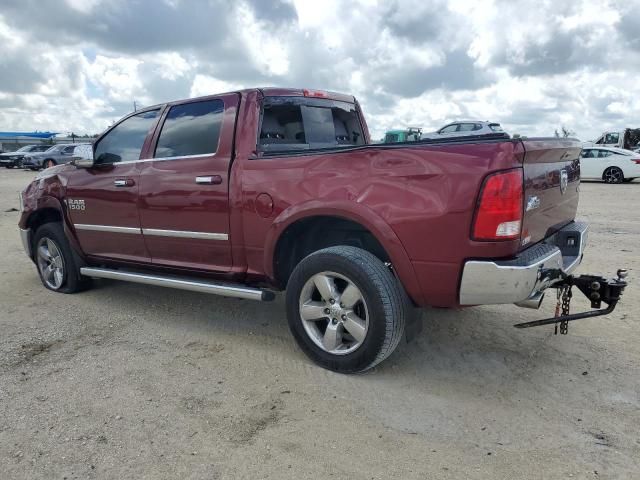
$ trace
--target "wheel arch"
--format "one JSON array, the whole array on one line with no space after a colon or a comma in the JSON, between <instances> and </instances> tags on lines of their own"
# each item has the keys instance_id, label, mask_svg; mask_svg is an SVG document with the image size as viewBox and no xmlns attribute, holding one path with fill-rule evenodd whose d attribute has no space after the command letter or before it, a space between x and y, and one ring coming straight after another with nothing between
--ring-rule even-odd
<instances>
[{"instance_id":1,"label":"wheel arch","mask_svg":"<svg viewBox=\"0 0 640 480\"><path fill-rule=\"evenodd\" d=\"M265 240L264 261L264 272L276 284L284 288L291 271L300 260L300 253L308 254L331 245L321 241L314 245L324 245L310 250L302 248L302 252L293 252L291 263L284 268L285 279L278 263L282 256L283 242L288 242L288 236L300 229L305 232L307 238L319 228L317 222L332 223L358 227L363 234L370 234L372 241L367 243L367 250L385 261L390 261L397 276L412 300L418 304L422 304L422 296L412 264L400 240L386 221L366 206L341 201L328 203L314 200L305 204L293 206L285 210L274 220ZM312 229L304 228L312 224Z\"/></svg>"},{"instance_id":2,"label":"wheel arch","mask_svg":"<svg viewBox=\"0 0 640 480\"><path fill-rule=\"evenodd\" d=\"M81 248L76 236L61 200L54 196L46 195L37 199L37 205L35 209L29 213L21 224L26 228L30 228L33 234L42 224L53 222L58 222L62 224L64 232L75 253L83 256Z\"/></svg>"}]
</instances>

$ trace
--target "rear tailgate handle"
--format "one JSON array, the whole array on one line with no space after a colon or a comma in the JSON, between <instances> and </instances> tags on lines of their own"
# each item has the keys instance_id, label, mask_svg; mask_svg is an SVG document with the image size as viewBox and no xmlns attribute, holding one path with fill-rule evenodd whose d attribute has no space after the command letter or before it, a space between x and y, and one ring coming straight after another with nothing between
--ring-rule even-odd
<instances>
[{"instance_id":1,"label":"rear tailgate handle","mask_svg":"<svg viewBox=\"0 0 640 480\"><path fill-rule=\"evenodd\" d=\"M129 179L118 179L114 180L114 186L119 187L130 187L135 185L135 181L133 179L127 178Z\"/></svg>"},{"instance_id":2,"label":"rear tailgate handle","mask_svg":"<svg viewBox=\"0 0 640 480\"><path fill-rule=\"evenodd\" d=\"M214 175L212 176L198 176L195 180L197 184L202 184L217 185L222 183L222 177L219 175Z\"/></svg>"}]
</instances>

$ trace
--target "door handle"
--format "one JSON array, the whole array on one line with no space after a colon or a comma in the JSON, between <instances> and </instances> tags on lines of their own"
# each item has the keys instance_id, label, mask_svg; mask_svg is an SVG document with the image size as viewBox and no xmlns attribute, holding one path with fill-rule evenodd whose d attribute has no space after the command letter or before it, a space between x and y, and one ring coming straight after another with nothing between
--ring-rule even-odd
<instances>
[{"instance_id":1,"label":"door handle","mask_svg":"<svg viewBox=\"0 0 640 480\"><path fill-rule=\"evenodd\" d=\"M196 184L202 184L217 185L222 183L222 177L219 175L214 175L212 176L197 176L195 180Z\"/></svg>"},{"instance_id":2,"label":"door handle","mask_svg":"<svg viewBox=\"0 0 640 480\"><path fill-rule=\"evenodd\" d=\"M116 179L114 182L114 186L119 187L130 187L135 185L135 183L133 179Z\"/></svg>"}]
</instances>

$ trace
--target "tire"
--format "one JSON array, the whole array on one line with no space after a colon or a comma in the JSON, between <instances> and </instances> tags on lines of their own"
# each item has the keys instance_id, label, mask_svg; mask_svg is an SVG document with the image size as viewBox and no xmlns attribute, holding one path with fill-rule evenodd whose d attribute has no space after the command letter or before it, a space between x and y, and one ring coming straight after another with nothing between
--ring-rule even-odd
<instances>
[{"instance_id":1,"label":"tire","mask_svg":"<svg viewBox=\"0 0 640 480\"><path fill-rule=\"evenodd\" d=\"M6 165L5 167L8 169L10 169L14 168L14 165Z\"/></svg>"},{"instance_id":2,"label":"tire","mask_svg":"<svg viewBox=\"0 0 640 480\"><path fill-rule=\"evenodd\" d=\"M620 184L624 182L624 175L621 169L617 167L608 167L603 173L603 180L607 183L616 184Z\"/></svg>"},{"instance_id":3,"label":"tire","mask_svg":"<svg viewBox=\"0 0 640 480\"><path fill-rule=\"evenodd\" d=\"M391 271L376 256L364 250L349 246L336 246L317 251L304 258L295 268L289 280L286 293L286 304L289 327L296 341L309 358L324 368L342 373L356 373L370 369L388 357L397 347L404 333L406 320L411 308L406 293ZM317 284L324 285L322 294ZM324 297L333 297L334 302L330 302Z\"/></svg>"},{"instance_id":4,"label":"tire","mask_svg":"<svg viewBox=\"0 0 640 480\"><path fill-rule=\"evenodd\" d=\"M90 279L82 276L79 269L79 260L73 252L60 223L45 223L37 229L33 241L34 260L42 283L48 289L60 293L72 294L84 290L90 286ZM46 274L47 266L51 266L50 274Z\"/></svg>"}]
</instances>

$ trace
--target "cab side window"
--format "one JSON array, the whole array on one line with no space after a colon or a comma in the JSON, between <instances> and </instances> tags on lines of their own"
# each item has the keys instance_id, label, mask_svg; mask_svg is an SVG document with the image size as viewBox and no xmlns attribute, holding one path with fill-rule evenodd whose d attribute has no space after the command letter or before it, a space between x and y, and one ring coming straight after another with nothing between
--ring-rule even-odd
<instances>
[{"instance_id":1,"label":"cab side window","mask_svg":"<svg viewBox=\"0 0 640 480\"><path fill-rule=\"evenodd\" d=\"M617 144L619 140L619 133L607 133L604 140L604 144Z\"/></svg>"},{"instance_id":2,"label":"cab side window","mask_svg":"<svg viewBox=\"0 0 640 480\"><path fill-rule=\"evenodd\" d=\"M117 125L103 137L99 141L96 146L94 156L95 160L95 164L110 164L127 161L132 161L139 160L142 148L145 140L151 128L155 125L159 110L151 110L129 117Z\"/></svg>"},{"instance_id":3,"label":"cab side window","mask_svg":"<svg viewBox=\"0 0 640 480\"><path fill-rule=\"evenodd\" d=\"M154 157L159 158L180 157L213 154L217 151L224 111L224 103L221 99L187 103L171 107L166 117L158 140Z\"/></svg>"},{"instance_id":4,"label":"cab side window","mask_svg":"<svg viewBox=\"0 0 640 480\"><path fill-rule=\"evenodd\" d=\"M586 149L582 151L581 156L583 158L594 158L594 150L590 149Z\"/></svg>"}]
</instances>

